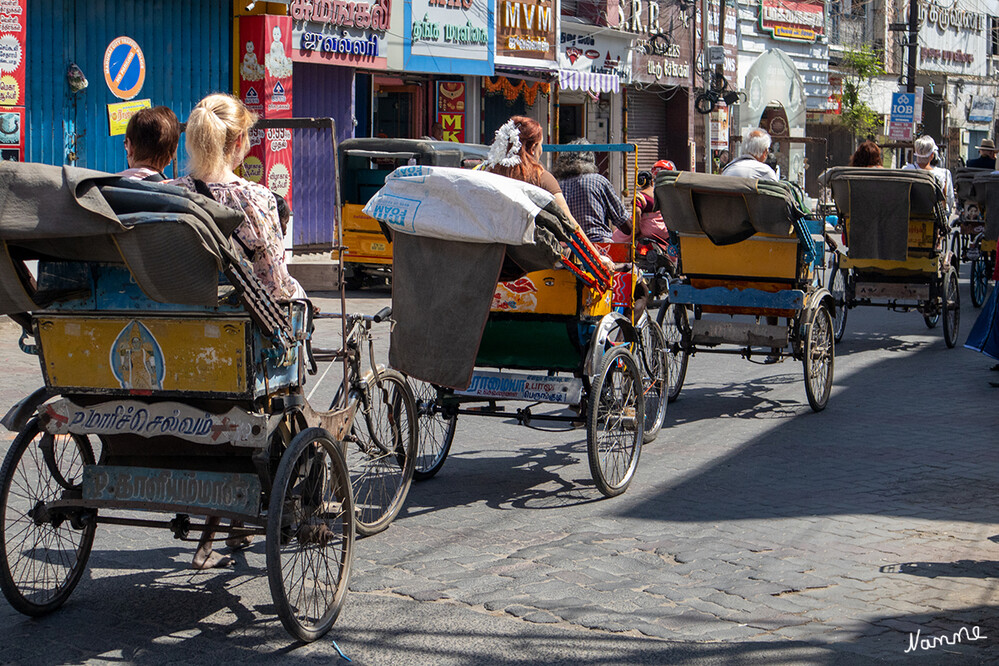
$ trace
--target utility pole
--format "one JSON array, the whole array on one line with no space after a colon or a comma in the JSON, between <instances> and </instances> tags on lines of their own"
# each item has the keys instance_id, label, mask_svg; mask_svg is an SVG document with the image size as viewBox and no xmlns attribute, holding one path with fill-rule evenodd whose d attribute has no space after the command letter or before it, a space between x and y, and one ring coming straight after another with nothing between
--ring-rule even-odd
<instances>
[{"instance_id":1,"label":"utility pole","mask_svg":"<svg viewBox=\"0 0 999 666\"><path fill-rule=\"evenodd\" d=\"M918 0L909 0L908 33L908 49L907 64L906 87L907 93L914 93L916 85L916 65L918 42L918 21L919 5Z\"/></svg>"},{"instance_id":2,"label":"utility pole","mask_svg":"<svg viewBox=\"0 0 999 666\"><path fill-rule=\"evenodd\" d=\"M702 12L702 47L701 62L703 69L703 79L710 89L711 69L708 63L709 31L709 0L701 0ZM705 166L705 173L711 174L711 131L710 114L703 114L702 117L704 122L705 130L704 162Z\"/></svg>"}]
</instances>

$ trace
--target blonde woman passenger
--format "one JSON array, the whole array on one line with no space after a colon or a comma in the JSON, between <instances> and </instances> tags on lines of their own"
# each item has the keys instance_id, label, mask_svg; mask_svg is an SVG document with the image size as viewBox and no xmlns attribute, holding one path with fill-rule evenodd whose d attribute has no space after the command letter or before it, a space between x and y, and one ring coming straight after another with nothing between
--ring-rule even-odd
<instances>
[{"instance_id":1,"label":"blonde woman passenger","mask_svg":"<svg viewBox=\"0 0 999 666\"><path fill-rule=\"evenodd\" d=\"M285 260L283 237L276 200L272 192L266 188L237 176L234 171L246 156L250 149L249 131L258 118L236 98L225 93L206 96L192 111L186 124L185 143L190 163L189 174L171 183L194 191L198 191L197 180L204 183L217 202L242 212L244 219L234 233L251 254L254 273L275 300L280 302L307 296L298 282L290 276ZM232 563L232 559L215 552L212 547L219 518L213 516L207 520L191 568L204 569L227 566ZM233 550L249 545L252 538L235 536L225 541ZM232 527L241 527L243 523L233 522Z\"/></svg>"},{"instance_id":2,"label":"blonde woman passenger","mask_svg":"<svg viewBox=\"0 0 999 666\"><path fill-rule=\"evenodd\" d=\"M246 220L233 232L249 251L255 274L274 299L280 302L305 297L305 291L289 273L285 259L284 239L275 198L272 192L263 186L239 177L234 171L241 163L250 150L249 130L258 119L239 99L227 94L212 94L200 101L189 116L185 136L185 144L189 158L189 174L171 183L197 191L196 181L203 181L217 202L240 211Z\"/></svg>"}]
</instances>

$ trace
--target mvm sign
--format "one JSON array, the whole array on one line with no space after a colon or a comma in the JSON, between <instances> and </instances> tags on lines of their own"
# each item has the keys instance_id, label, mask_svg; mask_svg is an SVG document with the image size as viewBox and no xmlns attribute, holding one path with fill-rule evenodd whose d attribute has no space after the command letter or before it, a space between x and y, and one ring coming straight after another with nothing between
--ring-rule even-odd
<instances>
[{"instance_id":1,"label":"mvm sign","mask_svg":"<svg viewBox=\"0 0 999 666\"><path fill-rule=\"evenodd\" d=\"M497 55L555 59L556 40L555 29L555 0L530 0L522 1L506 0L501 4L497 38Z\"/></svg>"}]
</instances>

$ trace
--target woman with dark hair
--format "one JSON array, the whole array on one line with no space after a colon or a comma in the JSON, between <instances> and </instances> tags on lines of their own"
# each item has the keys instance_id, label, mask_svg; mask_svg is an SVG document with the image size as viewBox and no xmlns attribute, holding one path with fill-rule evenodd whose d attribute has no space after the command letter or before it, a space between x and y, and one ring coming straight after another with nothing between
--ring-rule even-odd
<instances>
[{"instance_id":1,"label":"woman with dark hair","mask_svg":"<svg viewBox=\"0 0 999 666\"><path fill-rule=\"evenodd\" d=\"M496 131L495 138L490 148L489 155L482 168L487 171L532 184L542 188L553 194L557 203L569 216L575 222L558 182L538 161L542 152L543 134L541 125L533 119L523 116L513 116Z\"/></svg>"},{"instance_id":2,"label":"woman with dark hair","mask_svg":"<svg viewBox=\"0 0 999 666\"><path fill-rule=\"evenodd\" d=\"M881 168L883 166L881 149L874 141L868 140L860 144L856 151L850 159L850 166L859 167Z\"/></svg>"}]
</instances>

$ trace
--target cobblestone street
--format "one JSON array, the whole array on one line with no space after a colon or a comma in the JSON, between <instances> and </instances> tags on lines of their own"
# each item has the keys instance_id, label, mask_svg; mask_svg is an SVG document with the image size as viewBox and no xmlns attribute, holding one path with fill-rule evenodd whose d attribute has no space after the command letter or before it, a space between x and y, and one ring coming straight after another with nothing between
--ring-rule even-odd
<instances>
[{"instance_id":1,"label":"cobblestone street","mask_svg":"<svg viewBox=\"0 0 999 666\"><path fill-rule=\"evenodd\" d=\"M544 432L493 419L461 417L450 457L435 479L414 484L403 512L384 534L357 541L350 595L330 636L306 647L293 644L273 615L259 541L229 570L195 574L187 568L194 547L155 531L100 527L87 575L64 608L43 620L29 620L0 603L0 663L84 662L191 663L275 660L334 661L333 639L356 664L864 663L918 659L922 663L999 663L999 472L997 400L989 359L961 348L946 349L940 329L928 330L918 315L859 309L851 311L845 339L837 345L834 391L826 411L812 414L805 397L800 362L760 366L736 358L701 354L690 359L686 384L657 440L644 448L637 476L625 495L604 501L589 477L584 430ZM15 328L5 323L2 342L8 369L0 384L5 407L40 384L36 360L17 351ZM350 309L373 312L388 302L388 294L375 291L351 298ZM964 628L956 645L922 644L920 639L952 636ZM978 312L964 302L961 343ZM321 300L324 311L337 309L333 300Z\"/></svg>"}]
</instances>

